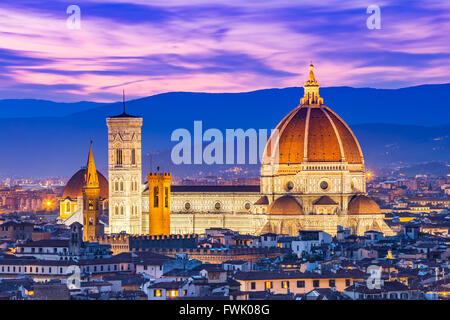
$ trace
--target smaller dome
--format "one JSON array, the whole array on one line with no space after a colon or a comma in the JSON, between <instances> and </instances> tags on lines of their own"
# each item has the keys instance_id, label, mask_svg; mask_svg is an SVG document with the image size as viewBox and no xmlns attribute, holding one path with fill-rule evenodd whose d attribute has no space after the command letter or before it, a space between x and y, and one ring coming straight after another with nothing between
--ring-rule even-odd
<instances>
[{"instance_id":1,"label":"smaller dome","mask_svg":"<svg viewBox=\"0 0 450 320\"><path fill-rule=\"evenodd\" d=\"M313 205L337 205L337 203L332 199L328 196L321 196L320 198L313 203Z\"/></svg>"},{"instance_id":2,"label":"smaller dome","mask_svg":"<svg viewBox=\"0 0 450 320\"><path fill-rule=\"evenodd\" d=\"M64 200L67 196L74 200L82 196L82 192L84 184L84 177L86 169L87 168L83 168L78 171L70 178L65 187L63 193L62 197ZM100 197L107 199L109 194L108 183L107 179L97 170L100 188Z\"/></svg>"},{"instance_id":3,"label":"smaller dome","mask_svg":"<svg viewBox=\"0 0 450 320\"><path fill-rule=\"evenodd\" d=\"M303 210L301 206L294 197L287 195L286 195L277 199L268 207L267 212L268 215L302 215L304 214Z\"/></svg>"},{"instance_id":4,"label":"smaller dome","mask_svg":"<svg viewBox=\"0 0 450 320\"><path fill-rule=\"evenodd\" d=\"M359 195L357 196L351 200L348 206L348 215L369 214L378 214L382 213L377 203L372 199L364 195Z\"/></svg>"}]
</instances>

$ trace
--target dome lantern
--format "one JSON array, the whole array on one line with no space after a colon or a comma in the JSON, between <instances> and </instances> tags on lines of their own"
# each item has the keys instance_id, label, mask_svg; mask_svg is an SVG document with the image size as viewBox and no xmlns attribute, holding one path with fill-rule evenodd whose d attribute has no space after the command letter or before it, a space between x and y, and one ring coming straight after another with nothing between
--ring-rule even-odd
<instances>
[{"instance_id":1,"label":"dome lantern","mask_svg":"<svg viewBox=\"0 0 450 320\"><path fill-rule=\"evenodd\" d=\"M309 65L310 70L308 78L305 82L304 87L304 97L300 99L300 104L303 105L321 105L323 104L323 100L324 99L319 96L319 84L315 77L313 72L314 66L311 60L310 67Z\"/></svg>"}]
</instances>

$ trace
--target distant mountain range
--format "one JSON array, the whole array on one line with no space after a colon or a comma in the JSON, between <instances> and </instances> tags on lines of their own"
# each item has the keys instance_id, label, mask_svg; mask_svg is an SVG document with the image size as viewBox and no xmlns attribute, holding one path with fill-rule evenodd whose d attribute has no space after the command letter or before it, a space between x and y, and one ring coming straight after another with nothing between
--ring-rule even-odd
<instances>
[{"instance_id":1,"label":"distant mountain range","mask_svg":"<svg viewBox=\"0 0 450 320\"><path fill-rule=\"evenodd\" d=\"M367 165L371 167L390 166L401 163L414 164L430 161L448 162L450 158L450 84L426 85L392 90L363 88L338 87L322 88L320 92L324 102L346 121L354 131L362 147ZM99 169L107 174L107 131L105 117L122 113L122 103L96 103L92 102L62 103L38 100L0 100L0 133L3 137L0 155L0 175L35 176L69 176L86 163L89 140L94 140L94 156ZM214 173L227 167L195 166L182 167L169 164L170 149L176 144L170 141L170 134L177 128L185 128L192 132L194 120L203 120L203 131L209 128L228 129L242 128L273 129L283 117L298 104L303 92L303 88L286 88L261 90L243 93L199 93L175 92L156 95L126 102L127 113L142 116L144 120L143 131L143 155L152 152L153 168L160 166L162 170L170 170L179 175L189 174L201 171ZM149 169L150 157L144 157L144 171ZM250 166L251 171L258 172L258 166Z\"/></svg>"}]
</instances>

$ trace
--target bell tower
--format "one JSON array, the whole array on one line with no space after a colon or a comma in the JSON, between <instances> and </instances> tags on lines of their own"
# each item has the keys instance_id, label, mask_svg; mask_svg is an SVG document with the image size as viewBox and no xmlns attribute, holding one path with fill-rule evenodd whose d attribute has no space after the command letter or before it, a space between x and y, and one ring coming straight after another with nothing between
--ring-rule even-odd
<instances>
[{"instance_id":1,"label":"bell tower","mask_svg":"<svg viewBox=\"0 0 450 320\"><path fill-rule=\"evenodd\" d=\"M149 198L149 235L170 235L170 189L172 177L171 178L171 173L150 173L148 176Z\"/></svg>"},{"instance_id":2,"label":"bell tower","mask_svg":"<svg viewBox=\"0 0 450 320\"><path fill-rule=\"evenodd\" d=\"M100 210L100 189L99 182L92 151L92 141L91 143L84 178L84 185L82 190L83 194L83 241L88 241L92 238L102 235L102 226L99 222Z\"/></svg>"},{"instance_id":3,"label":"bell tower","mask_svg":"<svg viewBox=\"0 0 450 320\"><path fill-rule=\"evenodd\" d=\"M123 96L123 113L119 115L110 117L106 120L108 128L108 157L109 179L109 233L117 233L124 232L128 234L142 234L142 221L141 188L142 176L141 153L141 130L143 118L127 114L125 110L125 99Z\"/></svg>"}]
</instances>

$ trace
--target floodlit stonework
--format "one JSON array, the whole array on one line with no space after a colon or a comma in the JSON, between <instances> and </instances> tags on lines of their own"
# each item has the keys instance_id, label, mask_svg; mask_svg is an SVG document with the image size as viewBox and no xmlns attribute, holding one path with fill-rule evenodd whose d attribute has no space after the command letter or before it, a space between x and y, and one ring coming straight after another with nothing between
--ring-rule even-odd
<instances>
[{"instance_id":1,"label":"floodlit stonework","mask_svg":"<svg viewBox=\"0 0 450 320\"><path fill-rule=\"evenodd\" d=\"M109 179L109 233L119 233L123 231L129 234L142 234L142 194L141 189L142 185L141 180L142 174L141 151L141 130L143 119L126 114L125 111L121 115L107 118L108 134L108 157Z\"/></svg>"},{"instance_id":2,"label":"floodlit stonework","mask_svg":"<svg viewBox=\"0 0 450 320\"><path fill-rule=\"evenodd\" d=\"M360 235L369 230L382 231L387 237L395 234L384 221L384 216L375 201L366 196L366 175L362 150L353 132L340 117L324 104L319 94L319 84L315 78L312 65L304 86L305 92L298 105L277 126L279 134L272 136L267 143L262 163L260 186L172 186L166 191L166 185L159 185L158 179L141 185L142 170L141 165L141 133L142 119L125 113L107 119L109 146L109 225L104 231L113 234L124 232L131 234L167 234L168 223L161 223L166 217L164 212L152 206L153 217L149 220L149 200L154 201L154 187L159 186L159 201L162 205L167 197L170 207L170 234L204 233L205 229L214 227L227 228L246 234L258 234L269 232L297 235L298 230L322 230L332 235L336 235L338 226L351 229L352 233ZM148 226L152 220L162 225L154 228Z\"/></svg>"}]
</instances>

